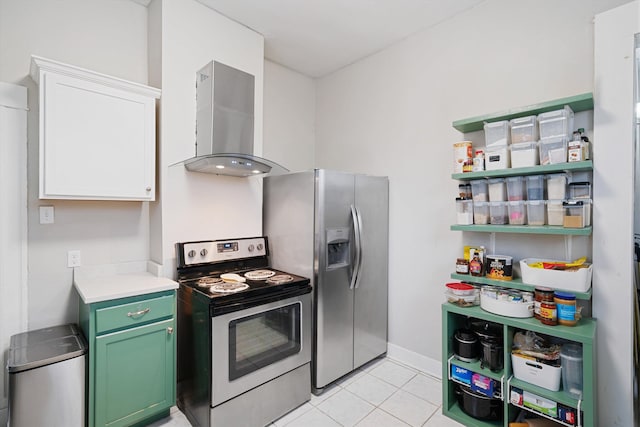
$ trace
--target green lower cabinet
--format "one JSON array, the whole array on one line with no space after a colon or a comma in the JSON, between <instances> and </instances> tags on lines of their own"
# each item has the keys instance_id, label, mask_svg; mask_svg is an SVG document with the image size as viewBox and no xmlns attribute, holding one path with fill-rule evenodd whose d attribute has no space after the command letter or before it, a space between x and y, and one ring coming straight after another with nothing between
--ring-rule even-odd
<instances>
[{"instance_id":1,"label":"green lower cabinet","mask_svg":"<svg viewBox=\"0 0 640 427\"><path fill-rule=\"evenodd\" d=\"M175 404L176 365L175 304L175 290L141 297L132 297L86 305L81 304L80 322L89 340L88 423L88 427L120 427L146 424L169 413L169 409Z\"/></svg>"}]
</instances>

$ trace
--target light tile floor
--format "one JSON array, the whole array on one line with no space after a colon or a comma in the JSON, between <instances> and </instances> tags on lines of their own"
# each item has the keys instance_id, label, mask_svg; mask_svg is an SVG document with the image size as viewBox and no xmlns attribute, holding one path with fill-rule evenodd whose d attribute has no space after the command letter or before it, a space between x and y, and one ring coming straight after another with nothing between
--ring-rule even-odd
<instances>
[{"instance_id":1,"label":"light tile floor","mask_svg":"<svg viewBox=\"0 0 640 427\"><path fill-rule=\"evenodd\" d=\"M269 427L409 427L458 427L463 426L441 414L441 384L440 380L388 358L380 358L361 368L327 388L320 396L312 395L311 400L272 423ZM175 406L169 417L154 423L149 427L190 427L189 421Z\"/></svg>"}]
</instances>

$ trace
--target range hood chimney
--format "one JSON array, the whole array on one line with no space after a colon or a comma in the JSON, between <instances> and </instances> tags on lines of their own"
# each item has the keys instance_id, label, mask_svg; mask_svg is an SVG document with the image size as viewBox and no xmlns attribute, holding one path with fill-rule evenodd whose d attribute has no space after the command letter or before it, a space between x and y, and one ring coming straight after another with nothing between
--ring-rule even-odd
<instances>
[{"instance_id":1,"label":"range hood chimney","mask_svg":"<svg viewBox=\"0 0 640 427\"><path fill-rule=\"evenodd\" d=\"M244 177L269 174L270 175L288 172L288 170L274 162L254 155L254 101L255 79L253 75L213 60L196 73L196 156L183 162L188 171Z\"/></svg>"}]
</instances>

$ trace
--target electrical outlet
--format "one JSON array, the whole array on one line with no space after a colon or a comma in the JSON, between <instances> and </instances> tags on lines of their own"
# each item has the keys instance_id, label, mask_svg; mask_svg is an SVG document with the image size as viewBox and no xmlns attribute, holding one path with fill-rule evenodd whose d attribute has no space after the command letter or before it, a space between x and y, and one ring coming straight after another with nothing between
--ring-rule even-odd
<instances>
[{"instance_id":1,"label":"electrical outlet","mask_svg":"<svg viewBox=\"0 0 640 427\"><path fill-rule=\"evenodd\" d=\"M54 207L52 206L40 206L39 210L40 218L40 224L53 224L54 222Z\"/></svg>"},{"instance_id":2,"label":"electrical outlet","mask_svg":"<svg viewBox=\"0 0 640 427\"><path fill-rule=\"evenodd\" d=\"M71 250L69 251L68 252L68 266L69 268L74 267L80 267L81 265L81 254L80 250Z\"/></svg>"}]
</instances>

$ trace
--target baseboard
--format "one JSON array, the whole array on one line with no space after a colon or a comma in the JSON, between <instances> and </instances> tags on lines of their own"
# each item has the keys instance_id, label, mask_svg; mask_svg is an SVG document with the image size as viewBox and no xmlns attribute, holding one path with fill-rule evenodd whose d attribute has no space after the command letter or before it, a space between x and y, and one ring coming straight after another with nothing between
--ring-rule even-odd
<instances>
[{"instance_id":1,"label":"baseboard","mask_svg":"<svg viewBox=\"0 0 640 427\"><path fill-rule=\"evenodd\" d=\"M387 345L387 357L426 373L437 378L442 379L442 365L441 361L433 359L396 345L389 343Z\"/></svg>"}]
</instances>

